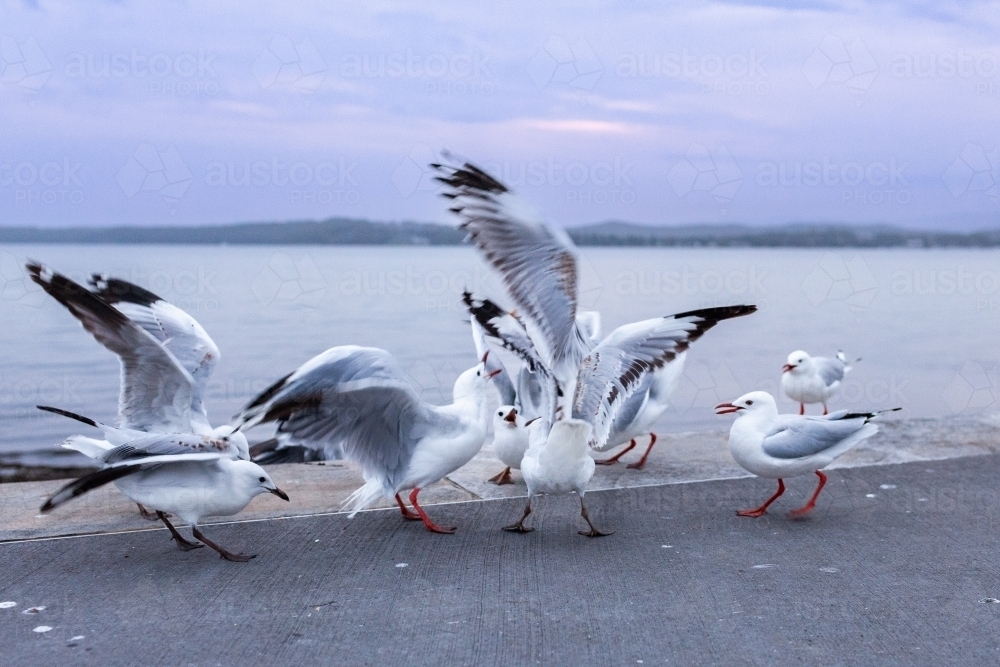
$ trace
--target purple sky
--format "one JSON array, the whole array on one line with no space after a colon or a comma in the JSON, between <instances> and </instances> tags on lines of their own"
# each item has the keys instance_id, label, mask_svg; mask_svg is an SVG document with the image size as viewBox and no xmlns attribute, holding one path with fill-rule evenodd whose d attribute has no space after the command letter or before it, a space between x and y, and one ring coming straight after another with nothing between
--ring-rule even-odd
<instances>
[{"instance_id":1,"label":"purple sky","mask_svg":"<svg viewBox=\"0 0 1000 667\"><path fill-rule=\"evenodd\" d=\"M242 3L64 3L41 0L36 4L5 3L0 10L0 225L197 224L351 216L385 220L448 220L424 168L442 147L491 169L559 223L573 225L616 219L652 224L714 223L873 222L958 229L1000 226L1000 12L998 3L914 4L814 3L702 3L676 7L525 2L485 3L297 3L255 7Z\"/></svg>"}]
</instances>

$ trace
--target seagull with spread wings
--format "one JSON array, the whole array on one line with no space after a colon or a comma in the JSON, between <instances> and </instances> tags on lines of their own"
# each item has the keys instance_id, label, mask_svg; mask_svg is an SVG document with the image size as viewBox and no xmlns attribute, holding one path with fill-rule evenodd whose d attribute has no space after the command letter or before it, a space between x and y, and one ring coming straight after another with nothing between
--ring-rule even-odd
<instances>
[{"instance_id":1,"label":"seagull with spread wings","mask_svg":"<svg viewBox=\"0 0 1000 667\"><path fill-rule=\"evenodd\" d=\"M391 355L383 349L343 345L321 353L259 395L237 416L241 427L249 428L264 423L277 423L277 437L288 445L340 452L360 465L366 482L344 502L352 509L351 517L383 497L396 500L404 519L421 520L429 531L452 534L456 528L438 526L418 503L418 492L466 464L483 446L489 425L490 410L487 398L487 384L500 370L488 370L488 352L480 363L462 373L454 384L452 404L433 407L420 399ZM406 507L399 493L410 489L409 499L415 513Z\"/></svg>"},{"instance_id":2,"label":"seagull with spread wings","mask_svg":"<svg viewBox=\"0 0 1000 667\"><path fill-rule=\"evenodd\" d=\"M811 472L815 473L819 479L818 485L806 505L790 512L789 517L796 518L804 516L813 510L817 499L828 478L821 470L860 442L878 433L878 427L870 422L881 414L896 411L902 408L865 413L852 413L842 410L823 416L779 415L774 398L766 392L756 391L745 394L732 402L720 403L715 409L717 414L738 414L730 433L729 444L730 452L737 463L754 475L778 480L778 491L756 509L736 511L739 516L755 518L765 515L767 508L786 490L782 479Z\"/></svg>"}]
</instances>

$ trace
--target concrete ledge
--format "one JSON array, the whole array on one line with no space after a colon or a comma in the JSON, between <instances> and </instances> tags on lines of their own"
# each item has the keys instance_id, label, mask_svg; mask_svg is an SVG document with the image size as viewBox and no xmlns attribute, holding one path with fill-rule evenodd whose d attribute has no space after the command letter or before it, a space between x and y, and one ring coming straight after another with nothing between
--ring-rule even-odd
<instances>
[{"instance_id":1,"label":"concrete ledge","mask_svg":"<svg viewBox=\"0 0 1000 667\"><path fill-rule=\"evenodd\" d=\"M64 484L66 480L0 484L0 542L95 533L147 530L160 526L140 518L133 505L110 484L67 504L49 515L40 515L38 509L47 497ZM992 419L957 417L945 419L899 419L882 421L880 433L834 463L832 469L989 455L1000 452L1000 430ZM594 491L749 477L729 456L725 431L662 435L643 470L627 470L626 464L639 458L646 443L641 443L616 466L598 466L589 490ZM240 516L222 518L207 523L224 523L338 512L343 502L362 482L360 472L351 462L327 462L323 464L289 464L269 467L275 482L291 496L288 504L270 495L256 498ZM487 446L472 462L421 494L422 503L429 506L458 502L523 497L527 491L517 471L514 485L497 486L485 480L503 469ZM390 502L381 502L379 508L394 507ZM595 455L605 459L610 453Z\"/></svg>"}]
</instances>

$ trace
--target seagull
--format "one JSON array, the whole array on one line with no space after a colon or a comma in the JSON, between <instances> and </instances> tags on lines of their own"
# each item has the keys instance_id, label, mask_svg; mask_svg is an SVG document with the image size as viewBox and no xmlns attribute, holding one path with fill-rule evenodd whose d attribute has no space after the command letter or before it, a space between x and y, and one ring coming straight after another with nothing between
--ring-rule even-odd
<instances>
[{"instance_id":1,"label":"seagull","mask_svg":"<svg viewBox=\"0 0 1000 667\"><path fill-rule=\"evenodd\" d=\"M610 338L600 339L600 316L578 310L578 273L577 250L565 231L549 224L529 204L483 170L468 162L461 164L432 164L437 180L446 186L443 196L454 202L450 210L459 216L461 228L500 277L516 310L508 312L491 303L492 312L480 311L480 324L491 321L491 336L524 361L537 386L548 385L542 393L551 402L537 413L554 424L557 414L570 416L582 359ZM629 402L622 406L608 432L595 428L591 438L591 448L602 452L629 442L627 449L601 463L611 464L635 446L635 438L650 433L650 441L642 458L630 467L642 468L657 438L650 430L669 405L668 400L681 375L688 346L720 320L755 312L755 306L733 306L734 310L708 309L668 317L705 313L704 325L683 335L669 361L657 366L630 395ZM633 324L637 327L659 326L660 318ZM473 310L466 295L466 305Z\"/></svg>"},{"instance_id":2,"label":"seagull","mask_svg":"<svg viewBox=\"0 0 1000 667\"><path fill-rule=\"evenodd\" d=\"M878 432L878 427L870 422L881 414L902 409L898 408L867 413L853 413L843 410L823 416L782 415L778 413L774 398L766 392L755 391L746 394L729 403L721 403L715 407L716 414L738 413L738 417L732 425L729 440L730 452L738 464L756 476L779 480L777 492L756 509L736 511L739 516L756 518L765 514L767 509L785 490L783 479L813 471L820 480L807 504L790 512L789 517L796 518L804 516L814 509L815 503L827 480L822 470L844 453Z\"/></svg>"},{"instance_id":3,"label":"seagull","mask_svg":"<svg viewBox=\"0 0 1000 667\"><path fill-rule=\"evenodd\" d=\"M500 370L487 371L488 352L479 364L461 374L454 384L452 405L430 406L419 398L391 355L382 349L350 345L331 348L312 359L259 395L236 417L242 428L276 421L278 437L290 444L322 450L335 448L361 465L365 483L346 500L352 517L382 497L395 500L405 520L421 520L430 532L453 534L455 528L436 525L418 503L418 492L472 460L484 444L491 418L487 397L487 384ZM407 489L415 513L407 508L399 494Z\"/></svg>"},{"instance_id":4,"label":"seagull","mask_svg":"<svg viewBox=\"0 0 1000 667\"><path fill-rule=\"evenodd\" d=\"M805 403L823 403L823 415L828 414L827 401L839 391L844 375L852 368L842 351L833 358L821 357L812 357L804 351L799 350L791 353L782 369L781 386L787 396L800 404L799 415L805 415Z\"/></svg>"},{"instance_id":5,"label":"seagull","mask_svg":"<svg viewBox=\"0 0 1000 667\"><path fill-rule=\"evenodd\" d=\"M143 433L139 437L104 451L101 458L106 467L67 484L49 498L41 508L41 512L46 513L72 499L112 481L122 493L134 502L153 510L166 527L180 550L187 551L207 545L217 552L223 559L236 562L246 562L255 556L231 553L205 536L198 527L202 519L209 516L229 516L241 512L253 498L264 493L271 493L288 502L288 496L275 485L268 474L257 464L237 458L235 445L230 441L197 434L154 434ZM191 527L194 538L203 544L192 542L183 537L168 519L168 514L179 517ZM100 427L96 421L88 420L96 427Z\"/></svg>"},{"instance_id":6,"label":"seagull","mask_svg":"<svg viewBox=\"0 0 1000 667\"><path fill-rule=\"evenodd\" d=\"M612 426L637 390L645 386L645 379L674 364L693 342L720 321L749 314L757 310L752 306L735 306L703 309L629 324L616 329L599 343L582 359L572 384L576 389L573 397L563 403L571 412L552 406L558 403L562 384L554 380L518 318L487 299L480 300L465 294L467 306L488 339L517 355L540 379L542 413L548 415L529 425L529 446L521 463L521 470L529 489L529 498L520 521L504 529L527 533L523 523L531 511L531 498L537 494L575 492L581 497L581 513L591 529L580 534L595 537L605 534L593 527L582 499L595 465L588 451L606 449L612 433Z\"/></svg>"},{"instance_id":7,"label":"seagull","mask_svg":"<svg viewBox=\"0 0 1000 667\"><path fill-rule=\"evenodd\" d=\"M519 415L515 406L511 405L503 405L493 414L493 451L496 457L506 466L504 470L488 480L498 485L513 484L511 469L521 469L521 462L529 446L529 440L526 421Z\"/></svg>"},{"instance_id":8,"label":"seagull","mask_svg":"<svg viewBox=\"0 0 1000 667\"><path fill-rule=\"evenodd\" d=\"M249 447L244 435L229 424L212 429L203 402L207 382L220 356L218 347L199 323L187 313L145 289L125 281L95 274L91 278L92 291L37 262L29 262L26 266L30 278L65 307L99 343L119 357L121 368L121 384L118 410L120 427L126 431L152 433L188 433L228 439L235 445L240 459L249 460ZM96 444L83 439L70 439L62 445L90 456L119 443ZM154 516L140 508L144 517L155 520Z\"/></svg>"}]
</instances>

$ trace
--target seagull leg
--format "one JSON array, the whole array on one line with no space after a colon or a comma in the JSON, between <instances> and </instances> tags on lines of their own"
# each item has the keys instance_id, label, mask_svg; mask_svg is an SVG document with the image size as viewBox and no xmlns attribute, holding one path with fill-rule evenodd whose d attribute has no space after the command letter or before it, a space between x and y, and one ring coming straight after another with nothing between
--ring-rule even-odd
<instances>
[{"instance_id":1,"label":"seagull leg","mask_svg":"<svg viewBox=\"0 0 1000 667\"><path fill-rule=\"evenodd\" d=\"M765 514L768 507L779 497L784 493L785 489L782 479L778 478L778 488L775 494L768 499L758 508L751 510L739 510L735 513L739 516L744 517L757 518Z\"/></svg>"},{"instance_id":2,"label":"seagull leg","mask_svg":"<svg viewBox=\"0 0 1000 667\"><path fill-rule=\"evenodd\" d=\"M199 548L203 548L205 545L192 542L183 537L169 521L166 514L158 510L154 516L164 523L170 532L173 539L181 551L188 551Z\"/></svg>"},{"instance_id":3,"label":"seagull leg","mask_svg":"<svg viewBox=\"0 0 1000 667\"><path fill-rule=\"evenodd\" d=\"M788 516L792 518L799 518L804 516L810 512L815 508L815 503L827 480L827 476L820 470L816 470L815 472L819 479L818 485L807 504L800 508L793 510L788 513Z\"/></svg>"},{"instance_id":4,"label":"seagull leg","mask_svg":"<svg viewBox=\"0 0 1000 667\"><path fill-rule=\"evenodd\" d=\"M513 484L511 473L511 468L508 466L500 473L489 479L488 481L492 482L498 485Z\"/></svg>"},{"instance_id":5,"label":"seagull leg","mask_svg":"<svg viewBox=\"0 0 1000 667\"><path fill-rule=\"evenodd\" d=\"M434 523L418 503L417 496L421 489L415 487L409 497L411 503L427 529L432 532L446 534L453 534L457 527L439 526Z\"/></svg>"},{"instance_id":6,"label":"seagull leg","mask_svg":"<svg viewBox=\"0 0 1000 667\"><path fill-rule=\"evenodd\" d=\"M248 556L240 554L233 554L207 538L200 531L196 526L192 526L192 530L194 537L220 554L223 559L234 562L247 562L251 559L257 556L253 555Z\"/></svg>"},{"instance_id":7,"label":"seagull leg","mask_svg":"<svg viewBox=\"0 0 1000 667\"><path fill-rule=\"evenodd\" d=\"M526 519L531 513L531 496L529 495L528 501L520 519L517 523L502 527L502 530L510 532L528 533L535 529L531 527L525 527L523 524Z\"/></svg>"},{"instance_id":8,"label":"seagull leg","mask_svg":"<svg viewBox=\"0 0 1000 667\"><path fill-rule=\"evenodd\" d=\"M800 403L800 408L799 415L804 415L805 413L805 405L804 403Z\"/></svg>"},{"instance_id":9,"label":"seagull leg","mask_svg":"<svg viewBox=\"0 0 1000 667\"><path fill-rule=\"evenodd\" d=\"M395 495L395 499L400 509L402 515L405 520L414 521L420 521L421 519L420 515L411 511L405 505L398 492Z\"/></svg>"},{"instance_id":10,"label":"seagull leg","mask_svg":"<svg viewBox=\"0 0 1000 667\"><path fill-rule=\"evenodd\" d=\"M645 452L637 462L627 465L627 468L632 469L641 469L643 468L652 449L657 439L656 433L650 433L650 441Z\"/></svg>"},{"instance_id":11,"label":"seagull leg","mask_svg":"<svg viewBox=\"0 0 1000 667\"><path fill-rule=\"evenodd\" d=\"M140 514L142 518L148 521L157 521L159 517L158 516L159 512L152 512L150 511L140 503L136 503Z\"/></svg>"},{"instance_id":12,"label":"seagull leg","mask_svg":"<svg viewBox=\"0 0 1000 667\"><path fill-rule=\"evenodd\" d=\"M628 446L612 457L604 460L595 461L596 464L601 465L612 465L618 462L622 456L628 452L636 446L635 439L631 439Z\"/></svg>"},{"instance_id":13,"label":"seagull leg","mask_svg":"<svg viewBox=\"0 0 1000 667\"><path fill-rule=\"evenodd\" d=\"M590 529L589 531L577 531L582 535L589 537L596 537L612 535L615 531L609 532L602 532L595 527L590 518L582 496L580 496L581 510L581 515L589 525Z\"/></svg>"},{"instance_id":14,"label":"seagull leg","mask_svg":"<svg viewBox=\"0 0 1000 667\"><path fill-rule=\"evenodd\" d=\"M824 401L823 406L824 410L823 411L823 416L828 415L828 409L826 404Z\"/></svg>"}]
</instances>

